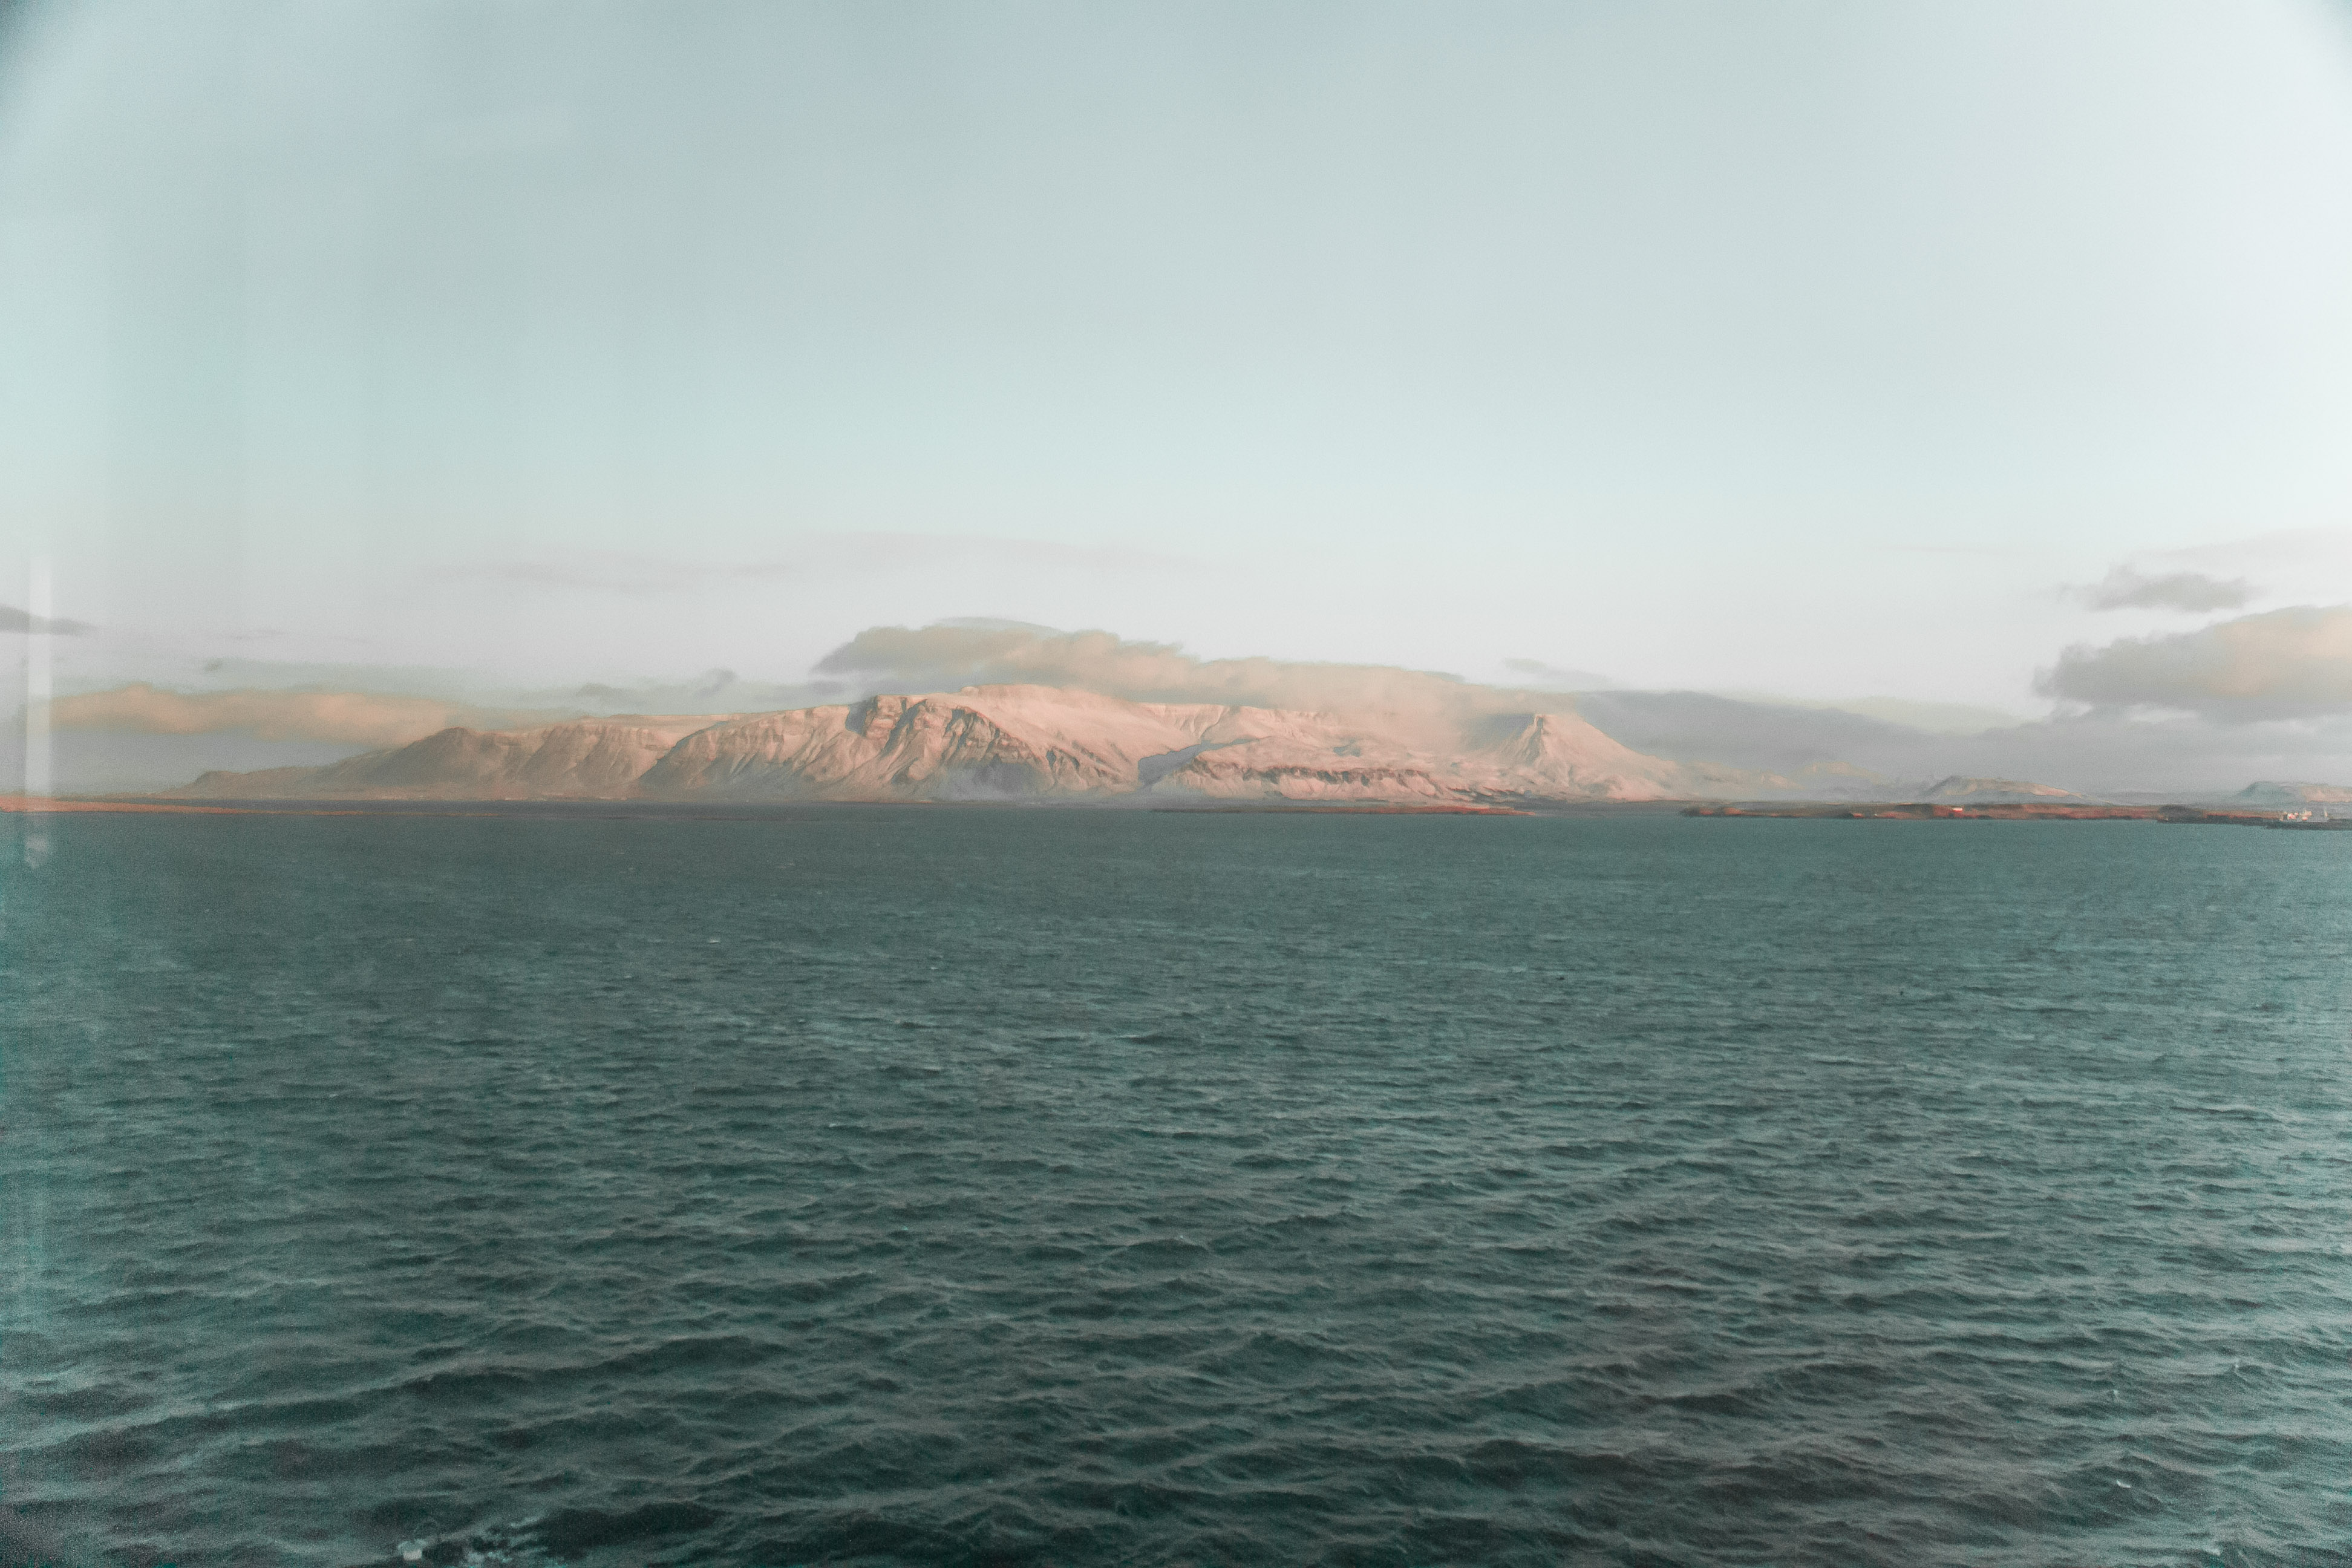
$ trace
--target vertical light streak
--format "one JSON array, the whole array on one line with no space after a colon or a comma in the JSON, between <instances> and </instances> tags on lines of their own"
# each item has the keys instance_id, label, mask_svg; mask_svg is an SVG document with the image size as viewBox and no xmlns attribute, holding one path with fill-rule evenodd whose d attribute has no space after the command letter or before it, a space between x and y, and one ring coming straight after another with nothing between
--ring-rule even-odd
<instances>
[{"instance_id":1,"label":"vertical light streak","mask_svg":"<svg viewBox=\"0 0 2352 1568\"><path fill-rule=\"evenodd\" d=\"M27 615L32 618L25 639L26 725L23 767L23 794L27 797L24 853L27 866L37 867L46 860L49 847L45 814L39 808L51 794L52 773L50 709L52 680L50 638L42 631L53 615L51 565L44 555L30 558L27 573Z\"/></svg>"}]
</instances>

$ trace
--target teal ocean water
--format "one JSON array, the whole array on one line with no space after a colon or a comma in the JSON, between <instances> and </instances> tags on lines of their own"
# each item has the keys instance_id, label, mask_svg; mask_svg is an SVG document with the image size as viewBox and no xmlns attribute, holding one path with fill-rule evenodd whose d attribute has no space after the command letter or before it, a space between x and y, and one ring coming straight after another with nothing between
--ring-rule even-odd
<instances>
[{"instance_id":1,"label":"teal ocean water","mask_svg":"<svg viewBox=\"0 0 2352 1568\"><path fill-rule=\"evenodd\" d=\"M37 868L13 853L0 887L1 1559L118 1564L344 1564L467 1559L588 1564L2344 1564L2352 1545L2352 836L2102 824L1271 816L835 807L696 821L543 812L486 816L55 817Z\"/></svg>"}]
</instances>

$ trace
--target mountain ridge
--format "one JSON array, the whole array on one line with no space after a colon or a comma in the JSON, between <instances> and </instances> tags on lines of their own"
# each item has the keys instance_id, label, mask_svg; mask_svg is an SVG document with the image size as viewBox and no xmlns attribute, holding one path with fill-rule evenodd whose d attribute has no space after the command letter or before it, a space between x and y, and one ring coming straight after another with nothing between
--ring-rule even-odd
<instances>
[{"instance_id":1,"label":"mountain ridge","mask_svg":"<svg viewBox=\"0 0 2352 1568\"><path fill-rule=\"evenodd\" d=\"M1575 713L1552 711L1485 715L1448 740L1418 713L1343 714L1235 705L1138 702L1074 689L1001 684L746 715L584 719L521 731L445 730L411 743L316 768L207 773L167 795L198 798L842 800L846 801L1176 800L1477 803L1757 797L1801 792L1845 794L1885 781L1841 766L1806 770L1808 784L1785 774L1650 756L1622 745Z\"/></svg>"}]
</instances>

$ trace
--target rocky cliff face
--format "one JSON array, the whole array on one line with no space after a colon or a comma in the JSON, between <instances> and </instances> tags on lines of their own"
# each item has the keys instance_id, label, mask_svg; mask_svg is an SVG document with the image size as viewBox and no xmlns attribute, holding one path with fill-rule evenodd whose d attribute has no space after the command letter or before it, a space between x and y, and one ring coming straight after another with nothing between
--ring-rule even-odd
<instances>
[{"instance_id":1,"label":"rocky cliff face","mask_svg":"<svg viewBox=\"0 0 2352 1568\"><path fill-rule=\"evenodd\" d=\"M686 738L643 776L639 793L650 795L702 795L731 798L882 800L983 799L1118 795L1138 790L1147 760L1191 745L1223 710L1132 703L1087 692L1029 687L983 687L947 695L874 697L857 704L760 715L715 725Z\"/></svg>"},{"instance_id":2,"label":"rocky cliff face","mask_svg":"<svg viewBox=\"0 0 2352 1568\"><path fill-rule=\"evenodd\" d=\"M1535 713L1486 718L1463 735L1435 735L1400 716L1349 717L1243 707L1135 703L1084 691L1009 685L929 695L874 697L859 703L719 720L593 720L511 733L450 729L404 747L319 768L207 775L176 794L225 797L523 798L710 798L738 800L924 801L1115 798L1485 803L1751 796L1789 793L1799 784L1778 775L1668 761L1628 750L1572 713Z\"/></svg>"}]
</instances>

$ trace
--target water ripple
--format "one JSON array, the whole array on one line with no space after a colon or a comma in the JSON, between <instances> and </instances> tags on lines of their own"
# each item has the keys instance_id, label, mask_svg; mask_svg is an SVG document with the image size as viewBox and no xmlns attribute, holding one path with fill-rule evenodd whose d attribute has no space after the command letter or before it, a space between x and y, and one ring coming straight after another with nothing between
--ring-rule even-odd
<instances>
[{"instance_id":1,"label":"water ripple","mask_svg":"<svg viewBox=\"0 0 2352 1568\"><path fill-rule=\"evenodd\" d=\"M2352 1062L2350 839L2095 824L1881 834L1868 825L1666 819L1360 819L841 808L736 821L72 816L51 825L51 859L6 879L0 1215L8 1234L0 1561L388 1564L404 1541L435 1564L852 1563L2333 1563L2352 1542Z\"/></svg>"}]
</instances>

